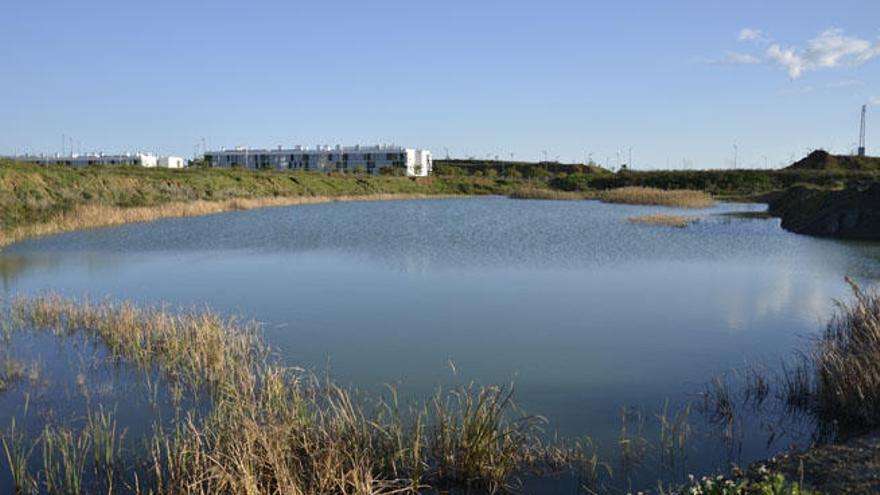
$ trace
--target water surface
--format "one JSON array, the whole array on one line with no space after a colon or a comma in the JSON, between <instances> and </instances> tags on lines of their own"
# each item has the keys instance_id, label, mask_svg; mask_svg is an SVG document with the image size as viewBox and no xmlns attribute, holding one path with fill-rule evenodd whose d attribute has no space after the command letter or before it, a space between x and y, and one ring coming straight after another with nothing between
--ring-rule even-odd
<instances>
[{"instance_id":1,"label":"water surface","mask_svg":"<svg viewBox=\"0 0 880 495\"><path fill-rule=\"evenodd\" d=\"M379 390L384 383L398 384L404 397L417 401L428 397L437 385L474 380L483 383L515 382L518 405L549 418L550 428L566 435L589 434L612 446L619 430L621 405L657 410L667 399L677 403L691 398L711 376L754 362L776 363L821 330L836 298L847 297L846 275L868 283L880 277L880 246L815 239L783 232L777 220L736 219L718 213L763 210L764 205L724 204L696 212L703 220L685 229L629 224L627 217L655 212L696 214L692 211L580 201L518 201L496 197L310 205L246 211L78 232L21 242L0 252L0 284L7 295L45 291L185 306L206 306L263 322L267 339L287 363L329 373L342 382L368 390ZM739 453L747 460L766 453L764 442L756 436Z\"/></svg>"}]
</instances>

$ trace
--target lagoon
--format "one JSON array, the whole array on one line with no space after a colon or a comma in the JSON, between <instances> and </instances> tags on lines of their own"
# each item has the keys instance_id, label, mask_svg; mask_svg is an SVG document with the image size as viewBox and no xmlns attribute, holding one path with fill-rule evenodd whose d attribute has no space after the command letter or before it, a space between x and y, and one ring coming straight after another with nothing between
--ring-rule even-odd
<instances>
[{"instance_id":1,"label":"lagoon","mask_svg":"<svg viewBox=\"0 0 880 495\"><path fill-rule=\"evenodd\" d=\"M833 299L848 297L847 275L867 284L880 279L880 245L808 238L783 231L776 219L739 218L728 213L763 211L765 205L724 203L698 211L580 201L528 201L491 197L307 205L236 212L69 233L21 242L0 251L0 293L8 296L53 291L74 297L110 298L177 307L204 306L261 322L266 339L284 362L330 375L341 383L376 393L393 383L404 400L416 402L428 398L436 387L465 382L514 383L517 405L548 419L547 430L568 437L589 435L611 451L619 435L622 407L639 407L649 416L667 401L677 405L696 398L710 378L751 364L775 367L820 332L833 309ZM747 462L806 437L798 431L768 447L760 423L743 423L743 440L733 452L708 439L696 441L690 467L694 473L725 466L729 459ZM700 221L683 229L627 223L629 217L660 212L700 215Z\"/></svg>"}]
</instances>

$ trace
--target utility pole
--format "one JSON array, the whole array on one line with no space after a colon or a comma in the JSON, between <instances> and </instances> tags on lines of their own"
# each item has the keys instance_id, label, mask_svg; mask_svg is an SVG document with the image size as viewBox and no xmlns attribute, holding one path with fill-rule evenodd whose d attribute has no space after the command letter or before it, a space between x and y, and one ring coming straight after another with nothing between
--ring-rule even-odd
<instances>
[{"instance_id":1,"label":"utility pole","mask_svg":"<svg viewBox=\"0 0 880 495\"><path fill-rule=\"evenodd\" d=\"M628 161L627 165L629 169L634 169L634 166L632 160L632 147L629 147L628 150Z\"/></svg>"},{"instance_id":2,"label":"utility pole","mask_svg":"<svg viewBox=\"0 0 880 495\"><path fill-rule=\"evenodd\" d=\"M737 169L738 161L738 146L735 144L733 145L734 153L733 167L735 171Z\"/></svg>"},{"instance_id":3,"label":"utility pole","mask_svg":"<svg viewBox=\"0 0 880 495\"><path fill-rule=\"evenodd\" d=\"M867 105L863 105L861 111L860 132L859 139L858 152L858 156L864 157L866 153L866 119Z\"/></svg>"}]
</instances>

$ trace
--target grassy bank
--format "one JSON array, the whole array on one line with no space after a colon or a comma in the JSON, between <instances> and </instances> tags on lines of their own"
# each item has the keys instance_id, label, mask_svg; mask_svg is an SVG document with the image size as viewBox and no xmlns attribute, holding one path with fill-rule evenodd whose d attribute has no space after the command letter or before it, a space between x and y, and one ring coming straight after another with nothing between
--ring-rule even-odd
<instances>
[{"instance_id":1,"label":"grassy bank","mask_svg":"<svg viewBox=\"0 0 880 495\"><path fill-rule=\"evenodd\" d=\"M592 165L575 164L510 162L477 160L435 160L435 170L438 176L524 177L543 182L551 189L569 191L591 191L629 187L648 187L662 189L686 189L703 191L725 199L747 199L786 189L797 184L807 184L823 188L860 187L880 180L880 168L867 169L827 168L823 169L793 168L774 170L765 169L713 170L625 170L614 172Z\"/></svg>"},{"instance_id":2,"label":"grassy bank","mask_svg":"<svg viewBox=\"0 0 880 495\"><path fill-rule=\"evenodd\" d=\"M254 171L239 169L196 169L174 170L131 167L89 167L77 169L63 166L41 166L0 160L0 246L28 236L172 216L199 215L234 209L274 206L324 201L405 198L450 195L506 194L520 186L516 180L467 177L434 177L417 179L360 175L331 175L298 172Z\"/></svg>"},{"instance_id":3,"label":"grassy bank","mask_svg":"<svg viewBox=\"0 0 880 495\"><path fill-rule=\"evenodd\" d=\"M559 189L549 177L527 179L510 177L446 176L423 178L394 177L207 168L175 170L128 167L91 167L41 166L0 160L0 247L30 237L80 229L150 221L162 218L203 215L233 210L326 202L424 198L457 195L504 195L519 199L551 199L562 200L595 199L611 202L689 207L700 207L711 203L710 195L694 191L665 191L654 188L626 188L604 191Z\"/></svg>"}]
</instances>

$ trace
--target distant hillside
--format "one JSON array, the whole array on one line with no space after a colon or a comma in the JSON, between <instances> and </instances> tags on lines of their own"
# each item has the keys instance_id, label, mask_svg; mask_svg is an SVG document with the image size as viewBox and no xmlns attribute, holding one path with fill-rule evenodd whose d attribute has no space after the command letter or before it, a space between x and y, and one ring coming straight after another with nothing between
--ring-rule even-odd
<instances>
[{"instance_id":1,"label":"distant hillside","mask_svg":"<svg viewBox=\"0 0 880 495\"><path fill-rule=\"evenodd\" d=\"M787 167L787 169L800 170L819 170L842 171L880 171L880 157L862 157L846 155L833 155L823 150L816 150L804 158Z\"/></svg>"}]
</instances>

